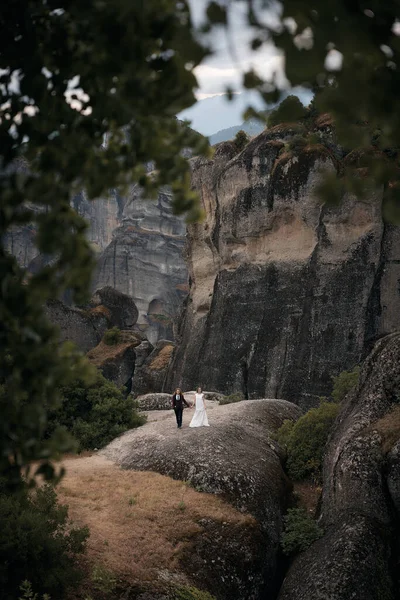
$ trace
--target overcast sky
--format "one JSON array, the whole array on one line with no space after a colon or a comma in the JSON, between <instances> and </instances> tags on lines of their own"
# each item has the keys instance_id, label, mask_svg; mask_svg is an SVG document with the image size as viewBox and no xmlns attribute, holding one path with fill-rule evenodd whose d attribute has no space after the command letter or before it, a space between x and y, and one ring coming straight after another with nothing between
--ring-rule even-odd
<instances>
[{"instance_id":1,"label":"overcast sky","mask_svg":"<svg viewBox=\"0 0 400 600\"><path fill-rule=\"evenodd\" d=\"M200 99L223 93L228 85L237 91L241 91L241 85L242 73L252 67L265 78L269 77L274 71L282 72L282 60L277 51L272 45L266 46L255 52L251 50L249 44L252 38L252 33L246 23L246 2L231 2L230 14L230 25L228 34L223 28L213 30L212 37L208 38L214 51L213 55L205 60L195 71L200 86L196 96ZM204 21L204 10L207 4L207 0L189 0L194 21L197 26ZM263 9L261 17L267 22L278 23L277 11Z\"/></svg>"},{"instance_id":2,"label":"overcast sky","mask_svg":"<svg viewBox=\"0 0 400 600\"><path fill-rule=\"evenodd\" d=\"M196 70L199 87L196 94L199 101L191 108L180 113L179 118L191 120L192 127L205 135L210 135L222 129L241 124L244 110L250 105L260 110L265 106L256 92L243 91L241 84L243 73L252 68L264 79L268 79L274 72L280 73L279 79L281 86L285 87L286 81L283 74L283 61L273 44L264 45L257 51L251 51L250 43L254 35L246 21L246 1L235 1L230 4L229 22L230 24L228 33L224 28L214 28L207 40L214 52ZM189 0L195 25L199 27L204 21L204 12L208 0ZM264 9L257 14L263 21L278 25L279 6L276 4L274 9ZM234 101L228 102L223 96L228 86L238 93Z\"/></svg>"}]
</instances>

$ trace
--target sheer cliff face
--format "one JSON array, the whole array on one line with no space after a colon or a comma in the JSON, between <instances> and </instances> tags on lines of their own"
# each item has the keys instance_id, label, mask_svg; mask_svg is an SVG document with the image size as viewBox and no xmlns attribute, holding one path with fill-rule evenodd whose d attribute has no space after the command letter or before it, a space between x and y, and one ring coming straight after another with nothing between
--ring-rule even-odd
<instances>
[{"instance_id":1,"label":"sheer cliff face","mask_svg":"<svg viewBox=\"0 0 400 600\"><path fill-rule=\"evenodd\" d=\"M179 332L180 342L173 362L169 383L189 388L199 385L227 393L242 390L248 398L285 398L309 407L331 390L331 376L358 363L373 339L398 327L400 319L399 277L400 239L398 228L384 227L381 218L381 190L371 190L368 200L362 202L346 194L339 208L328 208L318 201L315 192L324 171L336 172L339 166L331 151L323 146L311 146L295 153L285 152L284 141L293 133L287 128L279 127L265 132L256 138L236 157L231 143L220 144L212 161L192 160L194 186L199 190L207 216L203 223L190 227L188 237L188 251L191 286Z\"/></svg>"},{"instance_id":2,"label":"sheer cliff face","mask_svg":"<svg viewBox=\"0 0 400 600\"><path fill-rule=\"evenodd\" d=\"M128 197L124 198L114 193L94 201L88 201L82 192L71 201L75 210L87 220L89 225L87 236L98 256L98 266L94 275L93 291L106 286L110 286L130 296L140 310L137 328L144 332L152 344L161 339L173 339L172 322L176 316L188 291L188 280L187 269L182 254L186 228L183 219L172 214L170 193L166 190L161 191L156 201L143 198L138 187L133 186ZM35 230L34 225L13 229L5 238L6 249L17 257L19 263L33 273L49 259L39 254L35 244Z\"/></svg>"},{"instance_id":3,"label":"sheer cliff face","mask_svg":"<svg viewBox=\"0 0 400 600\"><path fill-rule=\"evenodd\" d=\"M165 190L160 192L156 202L143 198L139 187L134 187L128 200L123 208L121 225L114 231L112 241L100 255L94 282L96 288L109 285L132 297L139 311L138 328L145 333L150 342L154 343L161 338L173 339L172 320L176 315L188 290L187 277L187 270L182 254L185 232L184 220L173 215L171 211L171 194Z\"/></svg>"}]
</instances>

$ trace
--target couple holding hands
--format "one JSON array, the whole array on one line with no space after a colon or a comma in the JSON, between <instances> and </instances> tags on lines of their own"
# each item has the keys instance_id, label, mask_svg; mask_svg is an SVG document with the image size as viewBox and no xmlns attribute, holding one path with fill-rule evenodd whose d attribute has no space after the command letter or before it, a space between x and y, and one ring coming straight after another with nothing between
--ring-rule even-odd
<instances>
[{"instance_id":1,"label":"couple holding hands","mask_svg":"<svg viewBox=\"0 0 400 600\"><path fill-rule=\"evenodd\" d=\"M200 387L198 387L195 396L195 405L195 412L189 425L189 427L194 427L209 426L205 405L204 395ZM177 388L172 398L172 406L175 412L178 429L182 427L182 418L184 405L189 408L190 406L186 401L182 393L180 388Z\"/></svg>"}]
</instances>

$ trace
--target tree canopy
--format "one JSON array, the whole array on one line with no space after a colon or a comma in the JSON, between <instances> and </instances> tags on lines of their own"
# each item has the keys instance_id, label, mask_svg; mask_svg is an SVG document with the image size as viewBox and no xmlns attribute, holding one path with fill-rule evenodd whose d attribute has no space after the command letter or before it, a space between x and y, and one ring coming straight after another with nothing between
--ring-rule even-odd
<instances>
[{"instance_id":1,"label":"tree canopy","mask_svg":"<svg viewBox=\"0 0 400 600\"><path fill-rule=\"evenodd\" d=\"M71 208L70 199L77 191L85 189L90 200L128 182L138 181L150 192L165 184L171 184L174 194L174 211L186 213L189 220L198 219L200 212L190 185L188 166L182 154L186 148L200 154L206 150L208 143L176 119L175 115L193 103L196 80L192 70L208 52L195 38L187 3L170 0L118 0L114 2L70 0L17 0L0 4L0 79L0 241L13 226L32 224L39 253L52 258L47 265L29 277L0 243L0 275L2 290L0 302L0 409L2 416L0 450L0 469L11 480L19 481L20 468L33 460L43 459L42 471L51 477L52 469L48 460L56 449L67 449L59 440L41 441L46 425L46 412L57 404L58 387L71 379L88 373L79 354L70 346L59 346L57 335L44 316L43 304L69 288L78 304L85 300L94 260L85 234L86 222ZM150 179L146 174L147 161L154 162L155 172Z\"/></svg>"}]
</instances>

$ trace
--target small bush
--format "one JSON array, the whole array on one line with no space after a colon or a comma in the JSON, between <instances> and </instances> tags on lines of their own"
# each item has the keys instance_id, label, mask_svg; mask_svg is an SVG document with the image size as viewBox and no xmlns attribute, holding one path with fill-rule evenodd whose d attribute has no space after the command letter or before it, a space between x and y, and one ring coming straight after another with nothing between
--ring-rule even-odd
<instances>
[{"instance_id":1,"label":"small bush","mask_svg":"<svg viewBox=\"0 0 400 600\"><path fill-rule=\"evenodd\" d=\"M249 137L243 130L241 130L236 133L236 135L234 139L234 143L236 147L239 151L243 150L244 148L248 143L250 138Z\"/></svg>"},{"instance_id":2,"label":"small bush","mask_svg":"<svg viewBox=\"0 0 400 600\"><path fill-rule=\"evenodd\" d=\"M341 372L338 376L332 378L333 382L333 386L332 397L334 401L338 403L342 401L349 391L355 387L358 384L360 371L360 367L356 366L352 371L345 371Z\"/></svg>"},{"instance_id":3,"label":"small bush","mask_svg":"<svg viewBox=\"0 0 400 600\"><path fill-rule=\"evenodd\" d=\"M245 399L244 393L238 392L233 394L232 394L223 398L219 400L219 405L223 405L242 401Z\"/></svg>"},{"instance_id":4,"label":"small bush","mask_svg":"<svg viewBox=\"0 0 400 600\"><path fill-rule=\"evenodd\" d=\"M301 151L307 144L307 139L305 139L302 135L298 134L291 138L288 144L288 147L292 152L297 153Z\"/></svg>"},{"instance_id":5,"label":"small bush","mask_svg":"<svg viewBox=\"0 0 400 600\"><path fill-rule=\"evenodd\" d=\"M121 340L121 332L119 328L118 327L114 327L112 328L107 330L104 334L103 338L103 342L107 345L117 345Z\"/></svg>"},{"instance_id":6,"label":"small bush","mask_svg":"<svg viewBox=\"0 0 400 600\"><path fill-rule=\"evenodd\" d=\"M63 598L68 590L76 586L82 578L82 574L78 566L77 557L84 552L89 533L87 528L73 528L68 518L67 507L58 504L55 491L51 486L47 485L29 494L26 488L17 495L0 494L0 586L2 600L14 600L21 597L27 599L41 598L45 593L56 599Z\"/></svg>"},{"instance_id":7,"label":"small bush","mask_svg":"<svg viewBox=\"0 0 400 600\"><path fill-rule=\"evenodd\" d=\"M102 565L97 565L93 568L92 575L92 580L93 586L96 591L101 592L106 594L110 594L115 591L117 584L117 579L113 572L109 570Z\"/></svg>"},{"instance_id":8,"label":"small bush","mask_svg":"<svg viewBox=\"0 0 400 600\"><path fill-rule=\"evenodd\" d=\"M287 514L284 518L285 527L281 540L281 546L285 555L292 555L306 550L313 542L322 537L324 532L317 524L307 513L305 509L289 509Z\"/></svg>"},{"instance_id":9,"label":"small bush","mask_svg":"<svg viewBox=\"0 0 400 600\"><path fill-rule=\"evenodd\" d=\"M312 476L317 481L321 481L323 459L326 443L333 424L338 413L339 407L337 403L322 402L318 408L314 408L304 414L297 422L285 421L276 434L276 439L287 451L286 467L290 477L295 480L302 480Z\"/></svg>"},{"instance_id":10,"label":"small bush","mask_svg":"<svg viewBox=\"0 0 400 600\"><path fill-rule=\"evenodd\" d=\"M306 117L308 113L307 109L303 105L297 96L291 95L284 99L274 111L272 111L268 118L268 126L271 127L282 123L295 122Z\"/></svg>"},{"instance_id":11,"label":"small bush","mask_svg":"<svg viewBox=\"0 0 400 600\"><path fill-rule=\"evenodd\" d=\"M61 404L59 408L49 413L49 422L46 436L50 436L56 429L63 429L71 432L78 442L80 450L87 449L100 448L125 431L142 425L145 421L145 417L137 413L135 400L130 396L126 398L118 387L98 373L96 380L89 385L79 379L61 389Z\"/></svg>"}]
</instances>

